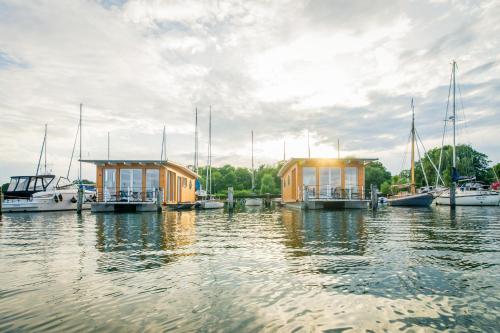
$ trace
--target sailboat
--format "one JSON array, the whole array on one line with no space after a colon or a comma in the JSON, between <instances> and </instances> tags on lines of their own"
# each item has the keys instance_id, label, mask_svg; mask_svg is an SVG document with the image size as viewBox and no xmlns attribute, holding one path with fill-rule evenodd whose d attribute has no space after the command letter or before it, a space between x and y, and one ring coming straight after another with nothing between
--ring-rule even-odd
<instances>
[{"instance_id":1,"label":"sailboat","mask_svg":"<svg viewBox=\"0 0 500 333\"><path fill-rule=\"evenodd\" d=\"M262 198L257 198L255 192L255 180L254 159L253 149L254 141L254 134L252 129L251 133L252 143L252 193L253 197L251 198L247 198L245 201L245 205L248 206L262 206Z\"/></svg>"},{"instance_id":2,"label":"sailboat","mask_svg":"<svg viewBox=\"0 0 500 333\"><path fill-rule=\"evenodd\" d=\"M210 106L209 117L209 129L208 152L207 157L206 180L206 199L198 202L198 207L204 209L219 209L224 207L224 203L220 201L215 199L211 194L212 186L212 180L211 163L212 159L211 150L211 133L212 129L211 116L211 108Z\"/></svg>"},{"instance_id":3,"label":"sailboat","mask_svg":"<svg viewBox=\"0 0 500 333\"><path fill-rule=\"evenodd\" d=\"M45 125L45 130L44 137L35 175L27 176L12 176L7 190L5 193L5 199L2 204L2 212L36 212L77 210L78 186L69 181L69 175L74 151L74 147L66 177L58 177L47 171L47 125ZM83 188L84 200L82 204L82 209L90 209L91 202L95 201L95 191L90 190ZM42 156L44 156L44 168L42 171Z\"/></svg>"},{"instance_id":4,"label":"sailboat","mask_svg":"<svg viewBox=\"0 0 500 333\"><path fill-rule=\"evenodd\" d=\"M415 174L415 144L416 138L415 121L415 117L413 99L411 100L412 116L411 141L411 180L409 185L410 189L410 193L407 193L390 197L388 200L388 204L392 206L406 206L423 207L430 206L434 199L432 194L427 192L425 193L417 193L416 189Z\"/></svg>"},{"instance_id":5,"label":"sailboat","mask_svg":"<svg viewBox=\"0 0 500 333\"><path fill-rule=\"evenodd\" d=\"M452 183L450 188L442 192L436 199L436 204L440 205L461 206L497 206L500 202L500 193L492 190L487 186L479 182L475 181L475 177L461 177L458 172L457 168L456 147L456 70L457 66L456 61L453 61L452 66L452 80L451 80L453 95L452 109L453 113L451 117L453 128L453 149L452 172ZM462 184L457 187L460 181Z\"/></svg>"}]
</instances>

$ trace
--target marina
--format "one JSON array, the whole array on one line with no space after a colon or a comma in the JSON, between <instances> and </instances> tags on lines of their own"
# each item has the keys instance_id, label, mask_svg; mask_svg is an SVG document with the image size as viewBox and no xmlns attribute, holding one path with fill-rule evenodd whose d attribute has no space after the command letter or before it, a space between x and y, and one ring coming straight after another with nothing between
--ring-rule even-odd
<instances>
[{"instance_id":1,"label":"marina","mask_svg":"<svg viewBox=\"0 0 500 333\"><path fill-rule=\"evenodd\" d=\"M0 332L224 332L425 333L500 332L500 42L500 1L342 1L306 0L284 1L182 1L176 0L0 1Z\"/></svg>"},{"instance_id":2,"label":"marina","mask_svg":"<svg viewBox=\"0 0 500 333\"><path fill-rule=\"evenodd\" d=\"M231 214L220 211L195 211L131 214L95 214L85 210L81 216L70 212L56 212L40 214L23 213L4 215L0 227L0 281L1 286L0 331L32 330L39 332L59 331L79 332L88 327L95 331L216 331L222 326L228 331L250 332L264 330L274 331L313 330L318 326L324 330L371 331L466 331L471 328L475 331L494 332L498 326L497 312L500 305L499 239L500 221L497 207L458 207L453 212L447 207L427 208L386 207L374 212L365 209L339 211L280 209L273 210L257 209L235 211Z\"/></svg>"}]
</instances>

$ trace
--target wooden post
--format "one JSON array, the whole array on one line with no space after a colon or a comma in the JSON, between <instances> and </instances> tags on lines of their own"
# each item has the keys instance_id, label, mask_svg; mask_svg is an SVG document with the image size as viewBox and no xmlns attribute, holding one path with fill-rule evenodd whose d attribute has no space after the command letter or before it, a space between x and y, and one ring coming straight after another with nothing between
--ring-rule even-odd
<instances>
[{"instance_id":1,"label":"wooden post","mask_svg":"<svg viewBox=\"0 0 500 333\"><path fill-rule=\"evenodd\" d=\"M162 212L162 206L164 195L164 191L162 187L160 187L158 193L157 192L156 198L157 212L160 213Z\"/></svg>"},{"instance_id":2,"label":"wooden post","mask_svg":"<svg viewBox=\"0 0 500 333\"><path fill-rule=\"evenodd\" d=\"M228 203L228 209L231 210L234 208L234 191L233 187L228 187L227 201Z\"/></svg>"},{"instance_id":3,"label":"wooden post","mask_svg":"<svg viewBox=\"0 0 500 333\"><path fill-rule=\"evenodd\" d=\"M454 180L451 184L450 191L450 208L455 209L456 203L456 197L455 199L456 191L456 184Z\"/></svg>"},{"instance_id":4,"label":"wooden post","mask_svg":"<svg viewBox=\"0 0 500 333\"><path fill-rule=\"evenodd\" d=\"M84 192L81 184L79 184L78 194L77 205L77 214L81 214L82 213L82 209L84 197Z\"/></svg>"},{"instance_id":5,"label":"wooden post","mask_svg":"<svg viewBox=\"0 0 500 333\"><path fill-rule=\"evenodd\" d=\"M378 206L378 202L377 187L375 184L371 184L371 204L372 210L377 210Z\"/></svg>"}]
</instances>

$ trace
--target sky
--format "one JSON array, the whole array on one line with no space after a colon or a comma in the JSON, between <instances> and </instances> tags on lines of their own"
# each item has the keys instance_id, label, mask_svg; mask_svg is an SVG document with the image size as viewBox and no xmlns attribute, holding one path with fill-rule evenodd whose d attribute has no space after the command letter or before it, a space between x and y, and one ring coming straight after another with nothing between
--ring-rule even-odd
<instances>
[{"instance_id":1,"label":"sky","mask_svg":"<svg viewBox=\"0 0 500 333\"><path fill-rule=\"evenodd\" d=\"M286 142L286 158L308 156L307 135L309 131L311 157L336 157L338 139L342 156L376 157L395 174L402 169L411 122L410 100L414 97L417 129L426 149L440 147L447 104L452 60L457 60L458 143L466 143L487 154L494 164L500 161L500 1L349 1L345 0L199 1L118 0L96 1L20 1L0 0L0 182L5 182L13 175L34 174L44 134L44 125L48 124L47 157L49 171L66 176L78 124L79 104L83 104L82 157L88 159L107 159L107 133L110 132L110 159L160 159L163 125L166 129L168 159L187 165L193 163L195 107L199 111L200 161L205 164L208 133L208 110L212 108L212 149L214 165L251 166L251 129L255 132L255 164L272 163L283 159L283 143ZM84 165L83 177L95 180L94 166ZM77 178L75 161L69 176Z\"/></svg>"}]
</instances>

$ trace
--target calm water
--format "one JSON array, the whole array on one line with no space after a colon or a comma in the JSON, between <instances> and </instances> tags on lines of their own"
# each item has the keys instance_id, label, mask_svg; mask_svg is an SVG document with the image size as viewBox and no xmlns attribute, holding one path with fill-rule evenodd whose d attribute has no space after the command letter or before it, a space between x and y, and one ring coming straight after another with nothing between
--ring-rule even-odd
<instances>
[{"instance_id":1,"label":"calm water","mask_svg":"<svg viewBox=\"0 0 500 333\"><path fill-rule=\"evenodd\" d=\"M229 214L221 212L170 212L162 214L84 214L81 218L72 213L52 213L4 215L0 227L0 331L167 331L226 331L241 332L264 331L409 331L494 332L500 329L500 208L458 208L454 215L445 207L428 209L383 209L375 213L368 211L322 212L303 212L286 210L252 211Z\"/></svg>"}]
</instances>

